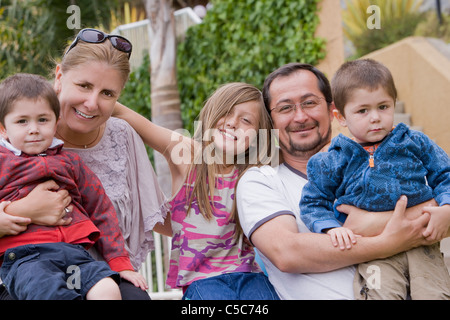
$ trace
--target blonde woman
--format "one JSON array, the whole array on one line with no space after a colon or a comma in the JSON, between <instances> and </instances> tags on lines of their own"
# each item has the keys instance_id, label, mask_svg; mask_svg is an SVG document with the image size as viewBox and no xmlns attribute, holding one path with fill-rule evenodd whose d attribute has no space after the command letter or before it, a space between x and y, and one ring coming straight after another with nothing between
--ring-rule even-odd
<instances>
[{"instance_id":1,"label":"blonde woman","mask_svg":"<svg viewBox=\"0 0 450 320\"><path fill-rule=\"evenodd\" d=\"M138 270L149 251L153 248L152 229L167 234L171 234L163 225L167 212L164 196L157 183L156 176L150 163L143 142L137 134L125 121L110 116L130 73L129 57L131 53L131 43L123 37L107 34L97 29L82 29L67 49L60 63L56 66L54 86L61 106L61 114L56 133L56 137L64 141L64 147L78 154L92 171L99 177L108 196L114 205L125 242L134 269ZM120 284L122 299L149 299L149 294L137 287L143 284L124 281ZM62 192L58 195L58 206L68 203L67 194ZM40 189L59 188L50 181ZM32 199L36 202L43 202L37 196L45 193L41 192ZM59 223L64 223L60 217L51 217ZM63 212L71 209L63 207ZM31 201L27 204L33 208ZM37 216L45 214L36 212ZM90 253L98 258L95 252Z\"/></svg>"},{"instance_id":2,"label":"blonde woman","mask_svg":"<svg viewBox=\"0 0 450 320\"><path fill-rule=\"evenodd\" d=\"M117 115L130 122L143 138L144 142L165 156L172 174L172 190L173 196L170 200L173 235L170 264L167 281L167 286L181 288L185 292L183 299L279 299L267 278L261 271L256 263L254 249L243 240L243 235L239 227L234 200L235 188L239 178L250 166L260 165L262 161L269 159L271 121L264 107L261 92L253 86L243 83L231 83L220 87L208 100L200 113L198 125L193 139L156 125L136 113L122 106L116 108Z\"/></svg>"}]
</instances>

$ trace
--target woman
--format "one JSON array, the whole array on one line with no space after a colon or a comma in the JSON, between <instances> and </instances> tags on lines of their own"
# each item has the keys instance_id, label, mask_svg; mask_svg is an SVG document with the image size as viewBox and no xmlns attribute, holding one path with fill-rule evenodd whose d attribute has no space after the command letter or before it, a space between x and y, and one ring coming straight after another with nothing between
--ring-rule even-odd
<instances>
[{"instance_id":1,"label":"woman","mask_svg":"<svg viewBox=\"0 0 450 320\"><path fill-rule=\"evenodd\" d=\"M133 267L137 270L153 246L152 229L170 235L170 224L165 228L163 224L167 214L165 198L157 183L155 174L149 161L144 144L134 130L125 121L110 117L116 102L127 80L130 71L129 58L131 51L131 43L123 37L106 34L96 29L83 29L65 53L60 64L56 65L54 88L61 104L61 115L58 125L56 137L64 141L64 147L79 154L83 160L100 179L117 212L119 221ZM148 294L126 282L120 285L123 299L148 299ZM70 211L65 194L61 192L58 206L65 205L65 211ZM65 221L53 215L52 219L61 224ZM50 187L44 184L40 189L46 189ZM19 214L15 211L14 215L27 216Z\"/></svg>"}]
</instances>

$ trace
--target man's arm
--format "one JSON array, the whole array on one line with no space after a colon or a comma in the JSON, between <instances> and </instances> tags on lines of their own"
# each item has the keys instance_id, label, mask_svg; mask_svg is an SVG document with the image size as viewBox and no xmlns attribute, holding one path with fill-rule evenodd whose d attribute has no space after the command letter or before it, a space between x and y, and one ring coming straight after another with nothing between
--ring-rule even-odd
<instances>
[{"instance_id":1,"label":"man's arm","mask_svg":"<svg viewBox=\"0 0 450 320\"><path fill-rule=\"evenodd\" d=\"M401 199L397 204L395 211L382 233L377 236L359 238L357 243L352 249L343 251L332 246L328 235L309 233L298 233L295 217L287 215L279 216L266 222L252 233L251 240L254 245L283 272L296 273L326 272L347 266L379 258L384 258L426 243L422 235L429 218L429 214L425 214L414 220L405 219L406 199Z\"/></svg>"},{"instance_id":2,"label":"man's arm","mask_svg":"<svg viewBox=\"0 0 450 320\"><path fill-rule=\"evenodd\" d=\"M337 209L348 216L344 224L344 226L350 229L356 234L364 236L372 236L379 235L384 229L386 225L392 216L393 211L379 212L371 212L355 207L348 205L340 205ZM430 200L406 209L405 217L409 219L414 219L420 217L425 212L430 213L437 208L439 208L437 202L433 199ZM450 237L450 227L449 229L445 237ZM429 240L434 240L430 238Z\"/></svg>"}]
</instances>

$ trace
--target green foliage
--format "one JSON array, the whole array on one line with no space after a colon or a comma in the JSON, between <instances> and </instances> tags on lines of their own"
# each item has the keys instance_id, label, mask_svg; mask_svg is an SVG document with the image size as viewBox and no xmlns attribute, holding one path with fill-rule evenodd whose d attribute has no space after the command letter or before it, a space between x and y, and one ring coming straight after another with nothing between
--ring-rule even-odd
<instances>
[{"instance_id":1,"label":"green foliage","mask_svg":"<svg viewBox=\"0 0 450 320\"><path fill-rule=\"evenodd\" d=\"M428 12L425 17L424 21L420 22L417 27L415 31L415 35L417 36L432 37L441 39L447 43L450 43L450 14L444 13L442 15L442 20L444 21L440 25L436 12Z\"/></svg>"},{"instance_id":2,"label":"green foliage","mask_svg":"<svg viewBox=\"0 0 450 320\"><path fill-rule=\"evenodd\" d=\"M216 90L219 85L230 82L239 81L246 82L261 88L265 78L272 71L285 63L294 62L302 62L316 64L325 56L324 48L325 40L313 36L319 21L317 14L317 5L320 0L221 0L213 2L213 8L209 10L202 24L191 27L187 32L185 40L178 48L177 61L177 75L182 105L182 117L186 128L192 132L194 121L209 95Z\"/></svg>"},{"instance_id":3,"label":"green foliage","mask_svg":"<svg viewBox=\"0 0 450 320\"><path fill-rule=\"evenodd\" d=\"M68 43L78 31L69 29L66 23L71 14L66 12L69 5L74 4L80 6L81 16L81 28L100 25L109 26L110 10L117 5L119 0L109 0L105 1L95 0L74 0L70 1L52 0L0 0L0 79L17 72L24 72L35 73L47 76L52 69L54 60L59 58Z\"/></svg>"},{"instance_id":4,"label":"green foliage","mask_svg":"<svg viewBox=\"0 0 450 320\"><path fill-rule=\"evenodd\" d=\"M182 104L182 117L185 128L192 132L194 122L205 101L221 84L237 81L247 82L261 88L266 76L281 65L291 62L303 62L315 64L325 56L324 48L325 40L313 37L319 20L317 14L317 1L291 0L221 0L215 2L212 10L210 10L202 23L189 29L184 42L178 47L177 58L177 76ZM131 73L130 78L119 100L124 104L150 119L151 115L149 60L147 56L142 66Z\"/></svg>"},{"instance_id":5,"label":"green foliage","mask_svg":"<svg viewBox=\"0 0 450 320\"><path fill-rule=\"evenodd\" d=\"M386 19L382 21L382 25L381 29L366 30L360 35L354 38L353 42L357 50L357 55L362 56L379 49L383 48L400 40L413 35L418 24L422 19L420 14L408 14L398 20L390 20Z\"/></svg>"},{"instance_id":6,"label":"green foliage","mask_svg":"<svg viewBox=\"0 0 450 320\"><path fill-rule=\"evenodd\" d=\"M148 119L151 119L151 98L150 75L150 61L148 53L144 58L142 65L130 73L129 79L119 98L120 102L121 103L139 113ZM154 164L153 149L146 146L150 161Z\"/></svg>"},{"instance_id":7,"label":"green foliage","mask_svg":"<svg viewBox=\"0 0 450 320\"><path fill-rule=\"evenodd\" d=\"M141 66L131 72L129 79L124 89L121 94L120 98L120 102L144 116L148 119L151 119L151 101L150 78L150 64L149 55L147 54L144 58L144 60Z\"/></svg>"},{"instance_id":8,"label":"green foliage","mask_svg":"<svg viewBox=\"0 0 450 320\"><path fill-rule=\"evenodd\" d=\"M418 11L422 0L346 0L345 4L347 8L343 13L344 33L348 39L352 42L356 49L356 58L387 46L409 36L413 35L418 24L423 18L420 12ZM367 20L373 13L367 13L367 8L371 5L377 5L380 9L380 19L381 29L369 29L367 26Z\"/></svg>"},{"instance_id":9,"label":"green foliage","mask_svg":"<svg viewBox=\"0 0 450 320\"><path fill-rule=\"evenodd\" d=\"M17 72L33 72L43 74L48 69L48 64L42 62L51 54L51 47L40 45L44 42L48 41L52 44L54 37L54 23L49 15L42 14L42 1L35 1L39 6L31 6L29 1L23 1L19 7L15 1L5 4L3 0L0 12L0 80L11 74Z\"/></svg>"}]
</instances>

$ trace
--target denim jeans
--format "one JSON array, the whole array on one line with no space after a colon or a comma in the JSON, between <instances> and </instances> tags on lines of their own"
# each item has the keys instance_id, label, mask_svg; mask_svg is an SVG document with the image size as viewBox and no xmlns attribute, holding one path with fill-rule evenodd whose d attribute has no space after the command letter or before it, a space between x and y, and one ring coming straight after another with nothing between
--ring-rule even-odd
<instances>
[{"instance_id":1,"label":"denim jeans","mask_svg":"<svg viewBox=\"0 0 450 320\"><path fill-rule=\"evenodd\" d=\"M252 273L236 272L234 273L229 273L195 281L190 284L183 297L183 300L279 300L278 295L266 276L262 273Z\"/></svg>"},{"instance_id":2,"label":"denim jeans","mask_svg":"<svg viewBox=\"0 0 450 320\"><path fill-rule=\"evenodd\" d=\"M9 249L5 252L4 261L0 269L0 275L11 297L16 300L61 300L82 299L93 285L105 277L112 277L119 282L119 275L110 269L108 265L104 262L94 260L82 246L64 243L45 243L47 244L25 245Z\"/></svg>"}]
</instances>

